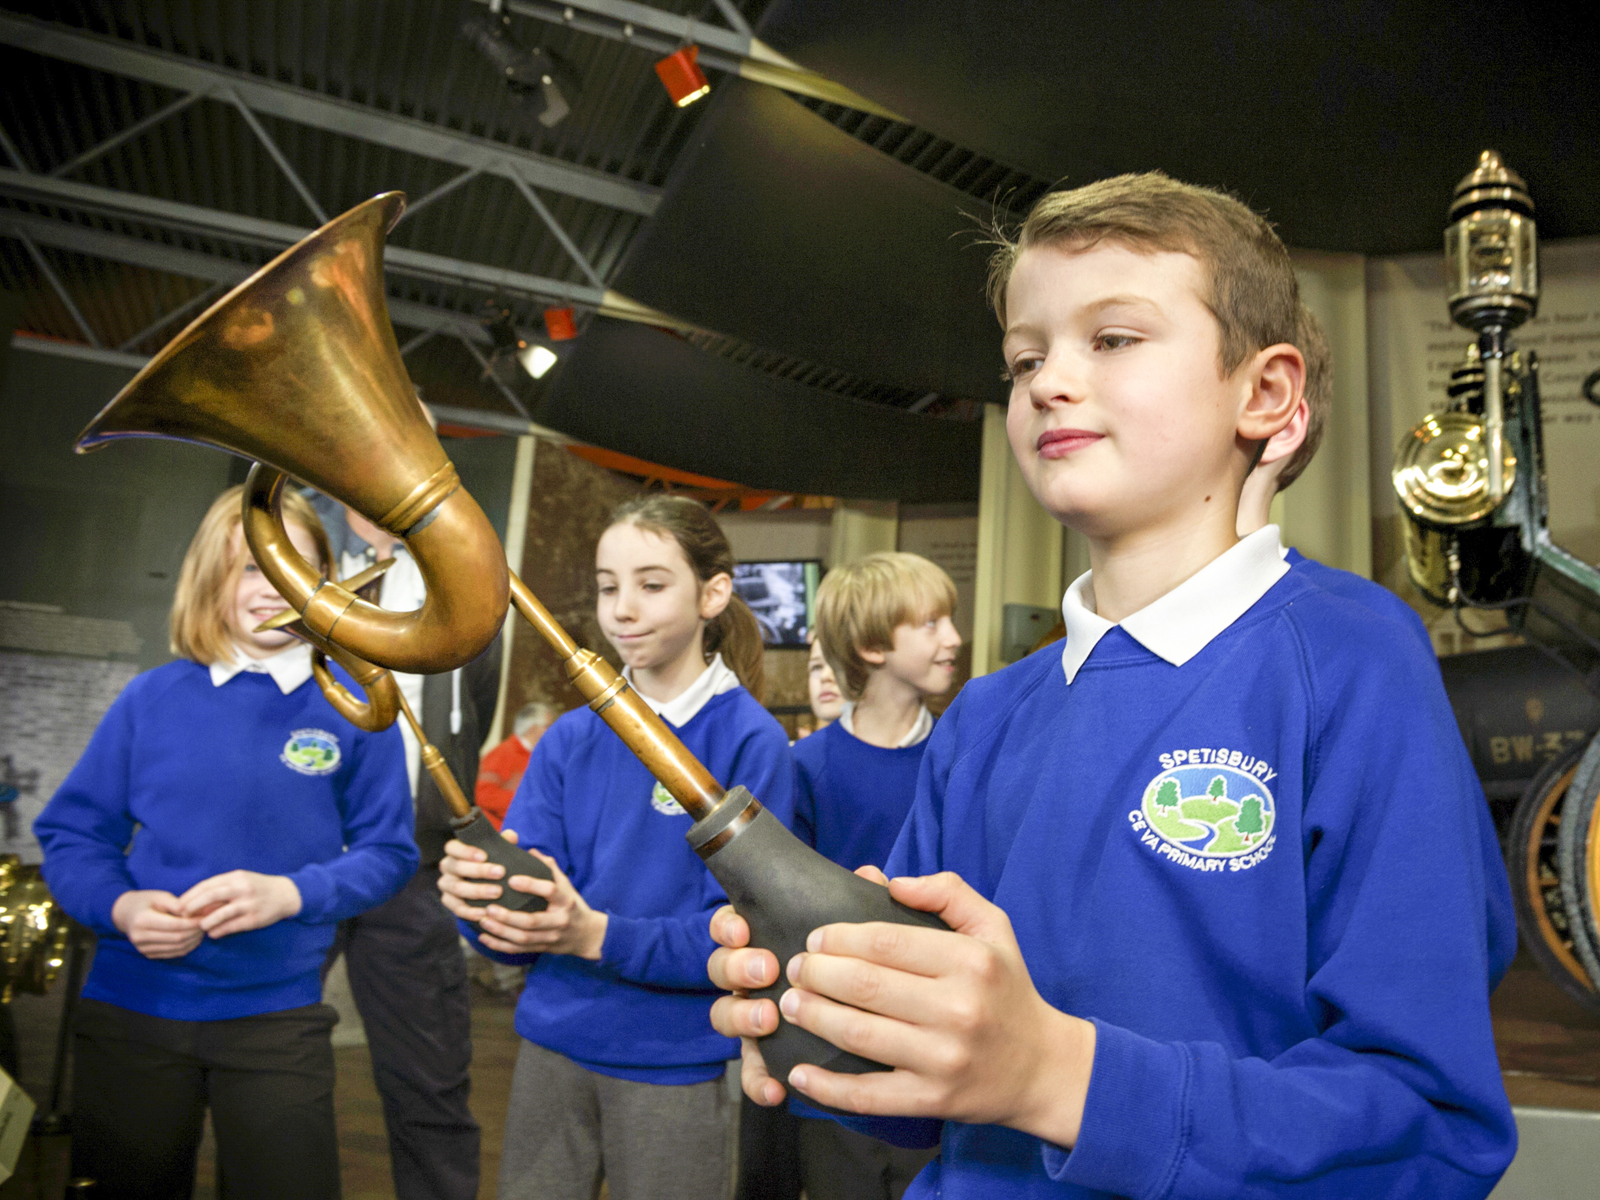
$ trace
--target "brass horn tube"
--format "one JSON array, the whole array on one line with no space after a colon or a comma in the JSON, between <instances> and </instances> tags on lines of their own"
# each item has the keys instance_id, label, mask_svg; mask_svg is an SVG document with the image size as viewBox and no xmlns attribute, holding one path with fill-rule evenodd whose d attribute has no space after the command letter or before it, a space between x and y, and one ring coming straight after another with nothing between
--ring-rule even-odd
<instances>
[{"instance_id":1,"label":"brass horn tube","mask_svg":"<svg viewBox=\"0 0 1600 1200\"><path fill-rule=\"evenodd\" d=\"M441 753L428 739L392 673L355 656L337 643L313 633L299 620L284 627L313 647L313 674L324 696L338 712L353 724L369 732L378 732L391 726L398 716L403 716L419 742L421 766L427 770L456 818L469 818L473 809ZM341 664L369 697L366 703L357 700L332 674L325 664L329 656Z\"/></svg>"},{"instance_id":2,"label":"brass horn tube","mask_svg":"<svg viewBox=\"0 0 1600 1200\"><path fill-rule=\"evenodd\" d=\"M597 654L578 645L516 574L510 574L511 603L561 657L569 679L592 708L687 812L697 820L709 814L725 794L725 789L685 746L610 663Z\"/></svg>"},{"instance_id":3,"label":"brass horn tube","mask_svg":"<svg viewBox=\"0 0 1600 1200\"><path fill-rule=\"evenodd\" d=\"M281 494L287 478L279 469L258 462L247 477L243 499L243 530L259 567L312 633L339 644L358 658L410 673L429 674L465 666L496 633L505 607L492 600L508 586L504 555L476 501L457 483L435 507L426 525L402 535L423 576L428 593L422 607L410 613L390 613L326 579L294 548L281 518Z\"/></svg>"},{"instance_id":4,"label":"brass horn tube","mask_svg":"<svg viewBox=\"0 0 1600 1200\"><path fill-rule=\"evenodd\" d=\"M333 643L329 643L326 648L313 644L312 666L313 676L328 703L353 725L368 732L378 732L388 728L396 719L402 697L396 682L388 671L355 657ZM364 691L367 700L359 700L344 687L326 666L329 656L341 664Z\"/></svg>"},{"instance_id":5,"label":"brass horn tube","mask_svg":"<svg viewBox=\"0 0 1600 1200\"><path fill-rule=\"evenodd\" d=\"M473 815L473 807L464 794L442 754L427 738L420 722L414 714L404 696L397 688L396 693L399 703L399 711L411 728L420 746L420 761L423 768L427 771L451 810L453 816L459 819L466 819Z\"/></svg>"}]
</instances>

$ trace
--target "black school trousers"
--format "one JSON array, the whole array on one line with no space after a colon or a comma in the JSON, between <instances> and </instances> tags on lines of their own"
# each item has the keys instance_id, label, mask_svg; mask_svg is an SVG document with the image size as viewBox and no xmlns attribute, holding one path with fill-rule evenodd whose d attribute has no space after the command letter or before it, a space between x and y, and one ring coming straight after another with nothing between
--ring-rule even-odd
<instances>
[{"instance_id":1,"label":"black school trousers","mask_svg":"<svg viewBox=\"0 0 1600 1200\"><path fill-rule=\"evenodd\" d=\"M437 886L438 869L425 866L395 895L381 905L340 924L324 970L343 952L352 993L365 1028L374 1080L383 1104L396 1200L475 1200L479 1187L480 1129L468 1106L472 1050L469 978L455 919L444 909Z\"/></svg>"},{"instance_id":2,"label":"black school trousers","mask_svg":"<svg viewBox=\"0 0 1600 1200\"><path fill-rule=\"evenodd\" d=\"M332 1007L320 1004L243 1018L201 1022L154 1017L91 999L82 999L75 1019L71 1164L72 1176L95 1180L95 1200L189 1200L194 1192L197 1155L205 1112L210 1108L217 1147L217 1194L224 1200L338 1200L340 1185L334 1106L334 1061L329 1036L337 1017Z\"/></svg>"}]
</instances>

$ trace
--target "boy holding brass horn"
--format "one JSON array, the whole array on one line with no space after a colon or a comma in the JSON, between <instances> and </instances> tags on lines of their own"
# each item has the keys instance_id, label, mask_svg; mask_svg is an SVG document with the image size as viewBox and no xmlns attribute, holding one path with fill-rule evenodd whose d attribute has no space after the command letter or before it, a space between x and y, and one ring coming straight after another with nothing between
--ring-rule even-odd
<instances>
[{"instance_id":1,"label":"boy holding brass horn","mask_svg":"<svg viewBox=\"0 0 1600 1200\"><path fill-rule=\"evenodd\" d=\"M210 1108L226 1196L264 1199L337 1197L341 1188L333 1103L334 1061L329 1035L337 1014L321 1001L320 970L338 921L385 902L414 872L417 861L399 732L365 733L337 714L312 680L310 649L284 630L256 631L286 608L243 544L239 487L214 501L183 561L172 613L173 662L136 677L112 705L77 765L35 823L49 884L64 908L100 938L74 1029L72 1175L94 1179L96 1195L174 1200L192 1195L203 1119ZM330 553L321 526L303 498L291 496L284 504L288 535L307 560L325 567Z\"/></svg>"},{"instance_id":2,"label":"boy holding brass horn","mask_svg":"<svg viewBox=\"0 0 1600 1200\"><path fill-rule=\"evenodd\" d=\"M852 1114L856 1128L941 1151L907 1196L1178 1196L1486 1196L1511 1159L1516 1137L1494 1050L1487 999L1514 946L1507 881L1481 847L1478 790L1432 658L1404 628L1284 561L1275 526L1237 535L1239 493L1264 444L1292 420L1305 387L1297 286L1287 253L1266 222L1230 196L1151 175L1117 177L1045 197L994 257L992 290L1012 385L1006 428L1034 497L1090 543L1091 568L1065 595L1066 643L964 687L931 736L915 803L886 866L895 898L941 916L954 932L872 924L824 926L790 963L742 947L748 932L730 909L715 917L711 978L725 988L756 988L788 973L781 1017L894 1070L852 1077L800 1065L783 1081L768 1077L756 1042L745 1044L744 1088L759 1103L778 1103L787 1090ZM775 1005L728 996L713 1011L719 1030L748 1037L776 1028Z\"/></svg>"}]
</instances>

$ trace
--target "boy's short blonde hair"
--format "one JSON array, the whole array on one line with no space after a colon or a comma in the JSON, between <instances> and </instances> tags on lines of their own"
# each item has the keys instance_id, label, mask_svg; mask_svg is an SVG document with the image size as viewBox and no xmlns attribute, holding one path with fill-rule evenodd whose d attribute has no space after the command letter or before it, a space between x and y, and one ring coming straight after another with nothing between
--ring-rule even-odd
<instances>
[{"instance_id":1,"label":"boy's short blonde hair","mask_svg":"<svg viewBox=\"0 0 1600 1200\"><path fill-rule=\"evenodd\" d=\"M892 650L895 627L954 614L957 598L955 584L939 566L916 554L905 552L879 552L829 571L822 580L816 602L817 635L824 655L847 699L858 700L874 667L861 657L861 651Z\"/></svg>"},{"instance_id":2,"label":"boy's short blonde hair","mask_svg":"<svg viewBox=\"0 0 1600 1200\"><path fill-rule=\"evenodd\" d=\"M1308 406L1308 423L1305 438L1289 458L1278 477L1276 489L1281 492L1294 483L1308 466L1320 446L1332 408L1332 367L1330 346L1319 321L1302 303L1299 310L1297 331L1293 343L1300 350L1305 361L1304 397Z\"/></svg>"},{"instance_id":3,"label":"boy's short blonde hair","mask_svg":"<svg viewBox=\"0 0 1600 1200\"><path fill-rule=\"evenodd\" d=\"M1203 300L1219 324L1219 371L1224 378L1257 351L1278 343L1296 344L1300 306L1297 281L1287 251L1269 223L1240 200L1219 190L1178 182L1159 172L1114 176L1071 190L1048 193L1036 203L1013 240L1001 234L989 264L988 297L1004 327L1006 289L1020 254L1039 245L1082 251L1108 240L1139 250L1189 253L1200 261L1207 283Z\"/></svg>"},{"instance_id":4,"label":"boy's short blonde hair","mask_svg":"<svg viewBox=\"0 0 1600 1200\"><path fill-rule=\"evenodd\" d=\"M203 665L233 660L236 642L227 622L246 553L241 534L243 487L235 485L222 493L212 504L191 541L180 570L169 620L170 652ZM313 537L324 573L331 561L331 550L324 528L310 504L298 491L285 490L281 501L284 521L304 527Z\"/></svg>"}]
</instances>

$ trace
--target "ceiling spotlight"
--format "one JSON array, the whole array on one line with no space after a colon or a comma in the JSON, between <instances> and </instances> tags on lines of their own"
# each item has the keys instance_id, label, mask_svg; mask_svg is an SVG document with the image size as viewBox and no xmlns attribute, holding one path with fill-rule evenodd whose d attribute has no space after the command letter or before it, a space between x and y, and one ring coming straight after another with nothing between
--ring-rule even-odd
<instances>
[{"instance_id":1,"label":"ceiling spotlight","mask_svg":"<svg viewBox=\"0 0 1600 1200\"><path fill-rule=\"evenodd\" d=\"M492 12L470 14L461 26L461 34L495 69L510 92L524 105L535 112L541 124L551 127L563 120L570 112L578 91L576 76L565 62L543 48L525 48L512 36L510 15Z\"/></svg>"},{"instance_id":2,"label":"ceiling spotlight","mask_svg":"<svg viewBox=\"0 0 1600 1200\"><path fill-rule=\"evenodd\" d=\"M484 320L484 327L492 343L486 374L492 373L507 385L513 384L518 364L534 380L542 379L559 360L559 356L550 343L555 339L537 337L520 332L513 322L513 313L507 308L492 305Z\"/></svg>"},{"instance_id":3,"label":"ceiling spotlight","mask_svg":"<svg viewBox=\"0 0 1600 1200\"><path fill-rule=\"evenodd\" d=\"M518 357L524 369L535 380L542 379L558 361L558 356L553 350L536 341L527 341L519 352Z\"/></svg>"},{"instance_id":4,"label":"ceiling spotlight","mask_svg":"<svg viewBox=\"0 0 1600 1200\"><path fill-rule=\"evenodd\" d=\"M682 47L656 62L655 69L665 88L675 105L682 108L709 94L710 86L706 76L697 64L698 46L691 44Z\"/></svg>"},{"instance_id":5,"label":"ceiling spotlight","mask_svg":"<svg viewBox=\"0 0 1600 1200\"><path fill-rule=\"evenodd\" d=\"M545 309L543 313L547 337L552 341L560 342L575 339L578 335L573 308L567 307L551 307Z\"/></svg>"}]
</instances>

